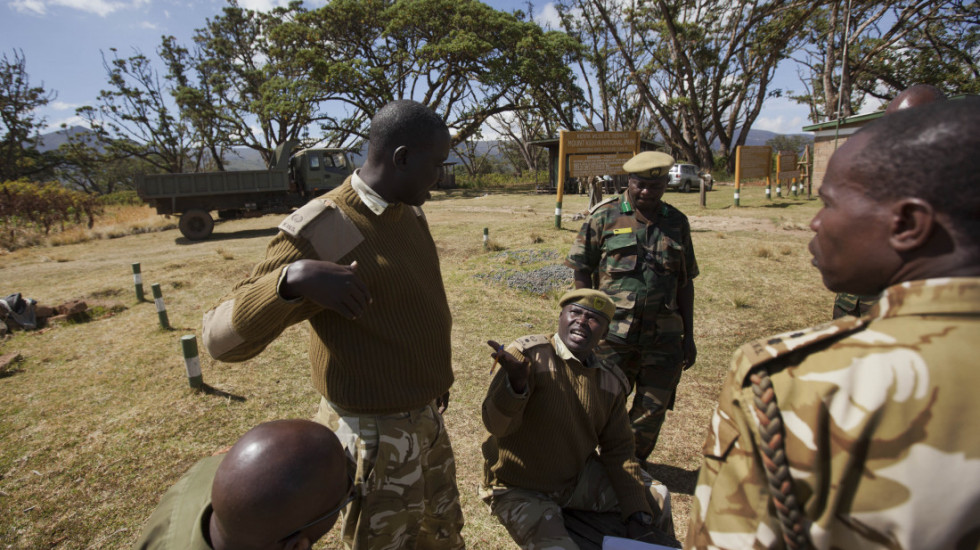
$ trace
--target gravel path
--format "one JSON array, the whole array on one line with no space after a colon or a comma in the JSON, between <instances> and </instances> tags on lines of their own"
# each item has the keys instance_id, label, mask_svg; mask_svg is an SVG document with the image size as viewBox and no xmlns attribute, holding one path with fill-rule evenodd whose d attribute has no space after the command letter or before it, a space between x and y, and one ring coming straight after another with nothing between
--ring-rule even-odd
<instances>
[{"instance_id":1,"label":"gravel path","mask_svg":"<svg viewBox=\"0 0 980 550\"><path fill-rule=\"evenodd\" d=\"M501 284L511 288L539 295L544 295L556 290L570 289L572 285L573 271L560 263L562 259L557 250L514 250L494 254L491 258L500 258L510 263L515 263L519 266L544 262L555 262L557 263L530 270L524 270L513 268L506 268L496 269L490 272L476 275L477 278L492 284Z\"/></svg>"}]
</instances>

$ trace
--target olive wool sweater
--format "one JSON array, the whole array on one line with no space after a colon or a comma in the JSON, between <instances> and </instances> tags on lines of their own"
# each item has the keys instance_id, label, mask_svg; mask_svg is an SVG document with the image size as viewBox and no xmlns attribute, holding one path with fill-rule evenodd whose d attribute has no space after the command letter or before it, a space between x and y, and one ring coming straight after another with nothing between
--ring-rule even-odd
<instances>
[{"instance_id":1,"label":"olive wool sweater","mask_svg":"<svg viewBox=\"0 0 980 550\"><path fill-rule=\"evenodd\" d=\"M421 210L404 204L391 204L378 216L362 202L348 179L343 185L308 204L279 224L281 231L268 246L266 257L217 307L205 314L204 342L213 356L223 361L240 361L257 355L288 326L308 319L310 323L310 354L313 384L327 399L347 411L360 414L387 414L419 409L449 390L453 380L450 339L451 319L435 246ZM319 259L346 265L357 261L357 276L366 283L372 301L355 321L306 300L287 301L278 296L277 287L286 265L301 259Z\"/></svg>"},{"instance_id":2,"label":"olive wool sweater","mask_svg":"<svg viewBox=\"0 0 980 550\"><path fill-rule=\"evenodd\" d=\"M599 449L598 458L603 465L618 499L620 512L624 520L636 511L651 513L639 463L634 456L633 438L625 408L626 379L618 369L598 364L593 355L587 367L574 358L564 359L558 355L552 340L558 336L535 335L519 338L506 349L519 360L527 358L532 364L525 395L516 394L511 387L504 369L500 369L492 380L482 407L483 421L490 434L483 446L486 487L516 487L567 497L584 469L588 458Z\"/></svg>"}]
</instances>

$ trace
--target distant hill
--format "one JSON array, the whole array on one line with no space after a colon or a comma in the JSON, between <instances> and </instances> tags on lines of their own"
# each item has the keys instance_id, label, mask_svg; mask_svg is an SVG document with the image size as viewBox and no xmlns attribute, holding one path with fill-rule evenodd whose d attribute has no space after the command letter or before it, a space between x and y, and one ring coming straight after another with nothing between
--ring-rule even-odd
<instances>
[{"instance_id":1,"label":"distant hill","mask_svg":"<svg viewBox=\"0 0 980 550\"><path fill-rule=\"evenodd\" d=\"M229 171L266 169L266 165L261 156L257 151L247 147L235 147L225 158L226 166ZM84 135L92 132L83 126L73 126L66 129L62 129L42 135L39 150L46 151L56 149L61 145L67 142L69 136ZM766 144L766 142L780 134L764 130L749 130L745 145L753 146ZM490 140L478 141L476 149L479 154L485 154L492 150L495 157L501 157L496 147L498 142ZM367 148L365 144L359 152L354 152L352 156L355 166L363 165ZM446 162L460 163L460 159L452 150ZM809 134L790 134L802 136L812 143L813 137ZM720 143L716 140L713 145L716 149Z\"/></svg>"},{"instance_id":2,"label":"distant hill","mask_svg":"<svg viewBox=\"0 0 980 550\"><path fill-rule=\"evenodd\" d=\"M87 128L82 126L72 126L65 129L61 129L41 135L38 150L44 152L56 149L67 142L69 137L84 136L89 136L94 133Z\"/></svg>"}]
</instances>

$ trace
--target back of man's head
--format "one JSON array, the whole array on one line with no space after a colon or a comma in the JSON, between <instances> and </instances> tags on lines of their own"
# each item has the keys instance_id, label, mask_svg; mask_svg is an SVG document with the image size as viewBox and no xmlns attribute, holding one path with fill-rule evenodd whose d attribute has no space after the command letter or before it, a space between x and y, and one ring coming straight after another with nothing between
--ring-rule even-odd
<instances>
[{"instance_id":1,"label":"back of man's head","mask_svg":"<svg viewBox=\"0 0 980 550\"><path fill-rule=\"evenodd\" d=\"M372 119L369 134L369 157L381 159L380 155L389 156L391 151L402 145L421 145L426 146L434 140L435 136L448 132L448 128L444 120L428 107L421 103L411 100L395 100L380 108Z\"/></svg>"},{"instance_id":2,"label":"back of man's head","mask_svg":"<svg viewBox=\"0 0 980 550\"><path fill-rule=\"evenodd\" d=\"M934 102L911 109L904 109L879 118L860 131L866 143L851 168L856 180L862 182L866 194L880 201L904 197L916 197L929 203L936 211L949 217L953 227L964 243L973 246L980 244L980 185L977 175L980 171L980 98L974 96L961 99Z\"/></svg>"},{"instance_id":3,"label":"back of man's head","mask_svg":"<svg viewBox=\"0 0 980 550\"><path fill-rule=\"evenodd\" d=\"M222 539L215 547L238 548L268 548L334 507L346 497L349 483L346 454L334 433L324 426L307 420L294 419L269 422L257 426L249 431L232 446L217 470L212 487L212 537ZM334 518L316 526L317 533L310 542L314 541L333 525ZM218 537L214 537L214 528L218 529Z\"/></svg>"},{"instance_id":4,"label":"back of man's head","mask_svg":"<svg viewBox=\"0 0 980 550\"><path fill-rule=\"evenodd\" d=\"M945 94L938 88L932 85L924 84L916 84L907 88L898 94L886 107L885 113L890 114L900 110L923 105L929 103L945 99Z\"/></svg>"}]
</instances>

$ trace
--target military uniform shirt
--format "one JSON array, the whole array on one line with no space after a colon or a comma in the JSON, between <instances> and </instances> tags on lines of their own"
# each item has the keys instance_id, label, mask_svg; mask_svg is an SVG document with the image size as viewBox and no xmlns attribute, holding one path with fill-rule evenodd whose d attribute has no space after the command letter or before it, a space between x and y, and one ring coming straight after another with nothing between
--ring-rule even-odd
<instances>
[{"instance_id":1,"label":"military uniform shirt","mask_svg":"<svg viewBox=\"0 0 980 550\"><path fill-rule=\"evenodd\" d=\"M619 195L597 205L581 228L565 263L574 270L598 275L598 289L603 291L613 299L617 307L610 329L610 335L626 340L635 321L643 316L644 311L653 316L679 316L676 297L677 289L684 286L699 273L692 242L688 218L676 208L662 202L655 219L647 220L630 204L628 190Z\"/></svg>"},{"instance_id":2,"label":"military uniform shirt","mask_svg":"<svg viewBox=\"0 0 980 550\"><path fill-rule=\"evenodd\" d=\"M769 372L783 421L785 450L793 481L793 492L801 503L806 526L815 549L868 549L978 548L980 533L980 405L977 395L980 382L977 353L980 336L980 277L919 280L889 287L867 317L842 319L810 329L751 342L736 352L703 448L704 461L696 488L685 548L783 548L783 543L760 452L761 440L749 376L759 368Z\"/></svg>"},{"instance_id":3,"label":"military uniform shirt","mask_svg":"<svg viewBox=\"0 0 980 550\"><path fill-rule=\"evenodd\" d=\"M162 497L158 506L147 521L140 537L133 550L208 550L212 548L205 538L204 530L209 528L211 510L211 488L216 471L225 455L221 454L200 460L172 487Z\"/></svg>"}]
</instances>

